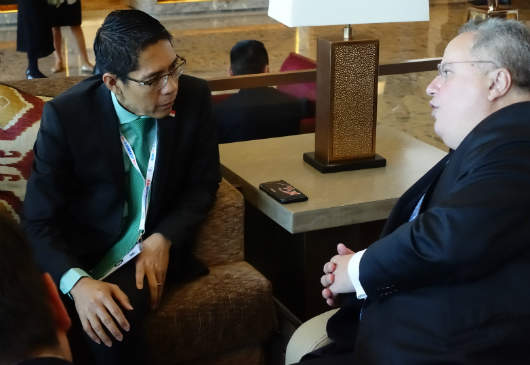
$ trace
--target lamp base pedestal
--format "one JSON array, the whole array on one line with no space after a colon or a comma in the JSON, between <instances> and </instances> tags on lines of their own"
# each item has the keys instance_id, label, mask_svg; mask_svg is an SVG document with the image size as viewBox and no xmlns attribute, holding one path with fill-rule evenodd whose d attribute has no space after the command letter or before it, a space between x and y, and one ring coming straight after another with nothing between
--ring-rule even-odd
<instances>
[{"instance_id":1,"label":"lamp base pedestal","mask_svg":"<svg viewBox=\"0 0 530 365\"><path fill-rule=\"evenodd\" d=\"M497 18L518 20L518 9L513 8L509 6L499 6L496 10L490 11L487 6L474 6L469 8L468 7L467 17L467 21L471 20L476 21L484 21L489 18Z\"/></svg>"},{"instance_id":2,"label":"lamp base pedestal","mask_svg":"<svg viewBox=\"0 0 530 365\"><path fill-rule=\"evenodd\" d=\"M346 171L363 169L372 168L382 167L386 166L386 159L381 156L377 154L372 158L360 159L356 160L352 160L341 162L331 163L327 164L323 162L316 159L314 152L308 152L303 154L303 160L310 165L316 169L323 173Z\"/></svg>"}]
</instances>

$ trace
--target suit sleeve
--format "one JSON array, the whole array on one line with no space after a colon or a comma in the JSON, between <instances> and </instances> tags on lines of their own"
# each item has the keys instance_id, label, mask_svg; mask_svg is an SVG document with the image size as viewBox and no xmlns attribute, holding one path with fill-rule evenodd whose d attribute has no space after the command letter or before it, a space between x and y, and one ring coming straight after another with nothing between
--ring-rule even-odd
<instances>
[{"instance_id":1,"label":"suit sleeve","mask_svg":"<svg viewBox=\"0 0 530 365\"><path fill-rule=\"evenodd\" d=\"M24 227L29 241L33 248L36 259L42 269L50 273L57 284L61 277L68 269L80 266L74 256L69 254L68 245L61 234L59 225L61 213L65 211L67 192L72 189L71 182L72 172L71 153L57 114L51 101L44 106L40 129L34 147L34 158L32 172L28 182L24 205Z\"/></svg>"},{"instance_id":2,"label":"suit sleeve","mask_svg":"<svg viewBox=\"0 0 530 365\"><path fill-rule=\"evenodd\" d=\"M161 233L175 245L181 246L192 241L200 224L204 221L216 197L216 192L221 179L219 165L219 154L216 128L212 116L210 92L205 81L201 81L197 92L199 96L199 103L194 105L198 110L198 118L192 122L198 126L192 140L193 146L191 154L185 157L191 159L190 170L186 172L187 180L184 184L174 205L169 212L156 226L154 231ZM175 166L176 170L182 166Z\"/></svg>"},{"instance_id":3,"label":"suit sleeve","mask_svg":"<svg viewBox=\"0 0 530 365\"><path fill-rule=\"evenodd\" d=\"M530 161L520 156L527 156L530 146L511 146L499 148L491 152L477 163L462 169L462 173L453 186L449 187L445 198L422 213L415 220L404 224L387 236L377 241L365 251L360 264L360 281L368 296L376 294L389 289L393 292L404 289L412 289L439 284L469 281L487 275L515 257L529 250L527 241L530 236L530 226L528 222L530 171Z\"/></svg>"}]
</instances>

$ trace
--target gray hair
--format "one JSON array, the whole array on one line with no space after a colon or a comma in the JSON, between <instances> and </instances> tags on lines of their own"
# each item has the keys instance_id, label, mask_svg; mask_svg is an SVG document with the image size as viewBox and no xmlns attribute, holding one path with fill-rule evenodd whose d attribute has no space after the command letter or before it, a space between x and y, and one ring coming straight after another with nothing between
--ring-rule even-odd
<instances>
[{"instance_id":1,"label":"gray hair","mask_svg":"<svg viewBox=\"0 0 530 365\"><path fill-rule=\"evenodd\" d=\"M487 20L479 23L470 21L462 26L459 31L459 34L470 32L476 33L471 51L474 54L486 55L491 59L499 66L508 69L511 74L513 84L523 89L530 90L530 30L523 23L513 20L505 20L497 18L491 18Z\"/></svg>"}]
</instances>

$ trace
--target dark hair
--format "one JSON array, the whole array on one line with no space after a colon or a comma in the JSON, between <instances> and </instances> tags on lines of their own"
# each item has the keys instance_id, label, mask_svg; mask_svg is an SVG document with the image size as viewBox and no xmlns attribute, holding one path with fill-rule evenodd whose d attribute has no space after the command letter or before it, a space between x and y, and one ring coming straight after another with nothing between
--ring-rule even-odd
<instances>
[{"instance_id":1,"label":"dark hair","mask_svg":"<svg viewBox=\"0 0 530 365\"><path fill-rule=\"evenodd\" d=\"M119 10L111 12L105 19L104 22L97 32L94 42L94 50L96 59L97 71L99 73L109 72L114 74L125 83L127 82L127 75L138 68L138 59L140 52L150 45L162 40L172 41L172 36L159 21L146 13L138 10Z\"/></svg>"},{"instance_id":2,"label":"dark hair","mask_svg":"<svg viewBox=\"0 0 530 365\"><path fill-rule=\"evenodd\" d=\"M16 223L0 212L0 364L9 364L17 362L27 357L37 350L57 347L58 343L55 324L42 276L33 260L32 254L28 244Z\"/></svg>"},{"instance_id":3,"label":"dark hair","mask_svg":"<svg viewBox=\"0 0 530 365\"><path fill-rule=\"evenodd\" d=\"M267 50L262 42L255 40L244 40L236 43L231 50L230 54L230 58L232 73L235 75L262 73L264 69L269 63Z\"/></svg>"}]
</instances>

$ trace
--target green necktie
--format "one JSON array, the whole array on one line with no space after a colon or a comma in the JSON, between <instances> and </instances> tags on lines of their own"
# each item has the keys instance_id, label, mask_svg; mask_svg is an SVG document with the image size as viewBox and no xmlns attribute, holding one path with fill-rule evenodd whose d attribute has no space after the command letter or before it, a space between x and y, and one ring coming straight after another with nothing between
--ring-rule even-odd
<instances>
[{"instance_id":1,"label":"green necktie","mask_svg":"<svg viewBox=\"0 0 530 365\"><path fill-rule=\"evenodd\" d=\"M150 147L147 142L147 133L153 122L153 118L139 118L129 123L129 142L134 152L139 167L142 172L142 177L135 167L130 163L129 175L128 214L127 222L128 226L125 232L117 243L107 252L103 258L89 273L96 279L99 279L115 265L121 262L124 257L134 246L137 242L139 235L139 226L141 218L142 204L142 194L144 189L146 172L150 153Z\"/></svg>"}]
</instances>

